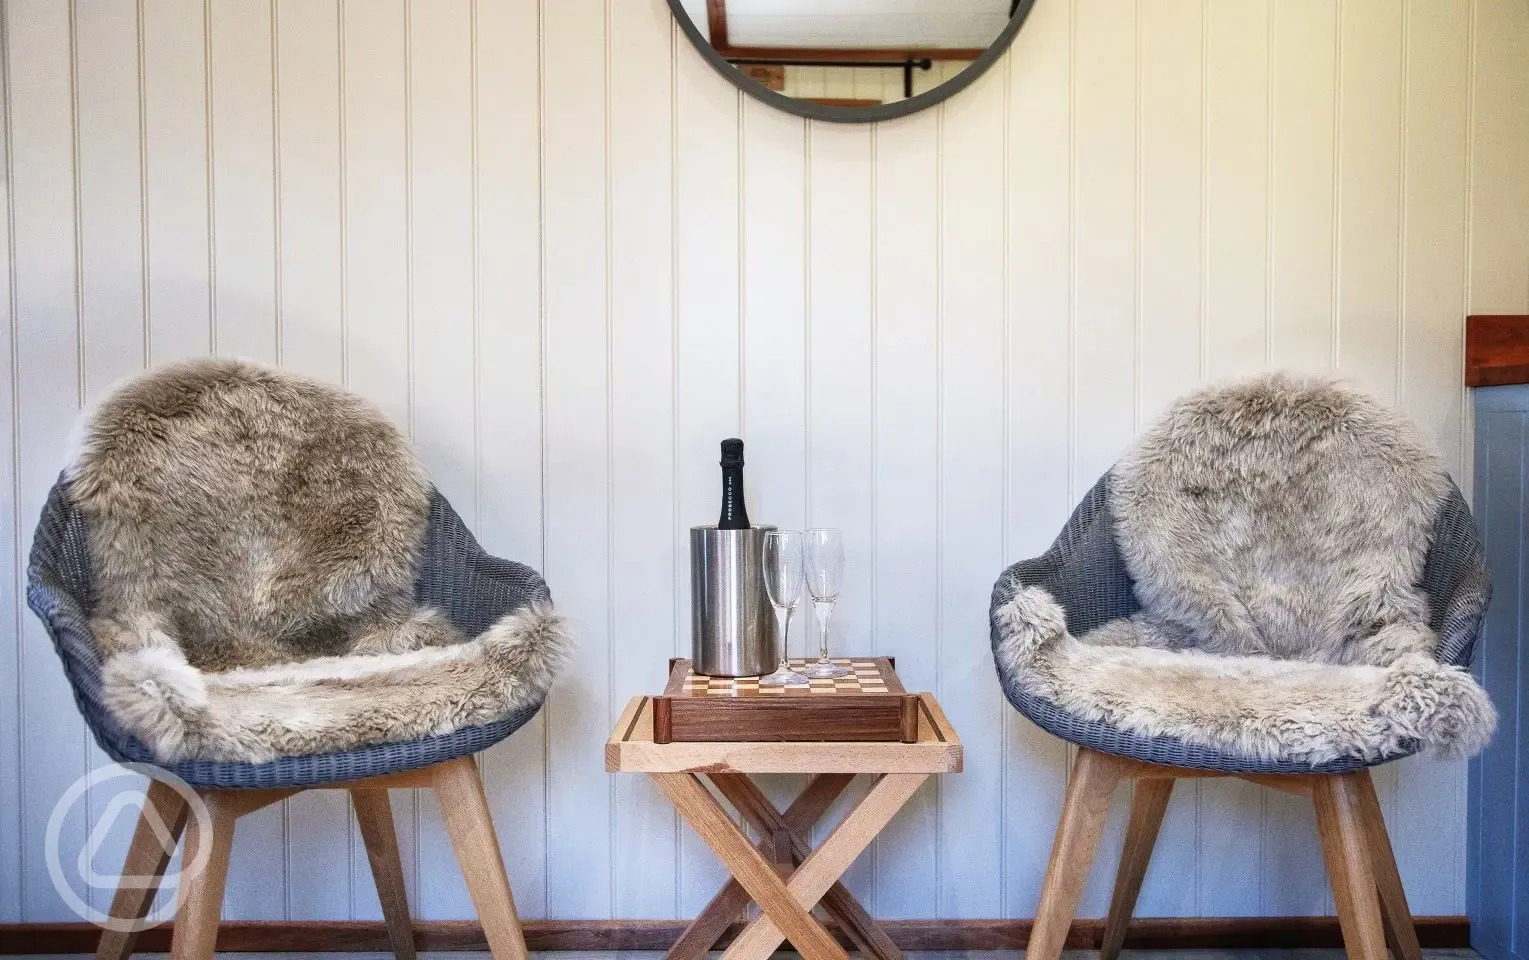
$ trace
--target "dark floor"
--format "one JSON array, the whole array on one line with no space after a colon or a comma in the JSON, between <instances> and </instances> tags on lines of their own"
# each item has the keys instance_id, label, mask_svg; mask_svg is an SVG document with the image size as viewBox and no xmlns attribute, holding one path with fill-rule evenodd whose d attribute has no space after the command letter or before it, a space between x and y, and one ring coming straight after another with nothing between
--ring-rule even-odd
<instances>
[{"instance_id":1,"label":"dark floor","mask_svg":"<svg viewBox=\"0 0 1529 960\"><path fill-rule=\"evenodd\" d=\"M1341 949L1242 949L1170 951L1130 950L1122 951L1122 960L1345 960ZM532 953L533 960L661 960L663 954L658 952L592 953L572 952ZM907 960L1022 960L1023 955L1016 951L981 951L977 952L908 952ZM370 953L319 954L281 953L263 954L224 954L238 960L300 960L307 957L331 957L337 960L392 960L392 954ZM1422 951L1426 960L1481 960L1475 952L1467 949L1430 949ZM489 953L420 953L421 960L490 960ZM87 960L86 955L58 955L51 957L19 957L14 960ZM1063 960L1085 960L1098 956L1093 951L1067 951ZM164 958L165 954L135 954L135 957ZM781 958L797 959L795 954L780 954ZM721 954L712 954L713 960Z\"/></svg>"}]
</instances>

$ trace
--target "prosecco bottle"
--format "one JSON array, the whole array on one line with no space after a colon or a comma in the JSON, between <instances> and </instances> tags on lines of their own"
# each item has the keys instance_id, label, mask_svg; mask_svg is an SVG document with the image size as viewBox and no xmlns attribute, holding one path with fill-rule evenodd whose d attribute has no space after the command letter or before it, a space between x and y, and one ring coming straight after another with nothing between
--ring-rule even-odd
<instances>
[{"instance_id":1,"label":"prosecco bottle","mask_svg":"<svg viewBox=\"0 0 1529 960\"><path fill-rule=\"evenodd\" d=\"M744 457L743 452L744 444L741 439L732 438L721 441L722 501L721 510L717 528L721 530L747 529L751 527L745 504L743 478Z\"/></svg>"}]
</instances>

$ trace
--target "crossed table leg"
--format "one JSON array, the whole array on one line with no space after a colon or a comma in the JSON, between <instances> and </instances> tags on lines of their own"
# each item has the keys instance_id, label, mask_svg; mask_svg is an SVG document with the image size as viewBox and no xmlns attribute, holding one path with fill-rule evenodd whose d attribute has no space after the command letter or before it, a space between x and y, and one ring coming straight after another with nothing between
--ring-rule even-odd
<instances>
[{"instance_id":1,"label":"crossed table leg","mask_svg":"<svg viewBox=\"0 0 1529 960\"><path fill-rule=\"evenodd\" d=\"M897 946L837 880L926 779L928 774L885 774L815 852L807 843L808 832L853 779L853 774L819 774L784 813L778 811L751 780L737 773L708 773L713 784L763 838L756 848L694 773L652 774L672 803L723 862L735 878L716 895L668 953L673 960L686 960L704 955L751 898L762 909L723 955L724 960L765 960L788 938L806 960L843 960L848 954L811 912L820 904L859 949L881 960L902 960Z\"/></svg>"}]
</instances>

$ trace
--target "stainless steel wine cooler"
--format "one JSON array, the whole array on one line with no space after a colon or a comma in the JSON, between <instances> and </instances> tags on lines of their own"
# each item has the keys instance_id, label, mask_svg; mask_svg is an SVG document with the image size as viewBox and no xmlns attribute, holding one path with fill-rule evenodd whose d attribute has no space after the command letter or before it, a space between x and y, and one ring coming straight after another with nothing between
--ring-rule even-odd
<instances>
[{"instance_id":1,"label":"stainless steel wine cooler","mask_svg":"<svg viewBox=\"0 0 1529 960\"><path fill-rule=\"evenodd\" d=\"M721 529L712 525L691 527L692 663L697 674L730 677L759 676L773 669L779 656L774 613L766 592L763 574L762 549L765 533L775 527L758 525L740 529Z\"/></svg>"}]
</instances>

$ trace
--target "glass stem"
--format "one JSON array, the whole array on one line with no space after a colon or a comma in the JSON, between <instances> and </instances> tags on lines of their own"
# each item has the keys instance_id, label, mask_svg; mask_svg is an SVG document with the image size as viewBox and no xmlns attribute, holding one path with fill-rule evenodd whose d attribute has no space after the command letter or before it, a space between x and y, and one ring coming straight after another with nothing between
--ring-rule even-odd
<instances>
[{"instance_id":1,"label":"glass stem","mask_svg":"<svg viewBox=\"0 0 1529 960\"><path fill-rule=\"evenodd\" d=\"M780 670L789 670L789 631L793 610L792 605L782 608L784 612L781 621L781 645L779 661Z\"/></svg>"},{"instance_id":2,"label":"glass stem","mask_svg":"<svg viewBox=\"0 0 1529 960\"><path fill-rule=\"evenodd\" d=\"M820 642L820 663L827 663L829 658L829 636L828 627L834 605L834 600L820 601L814 600L813 606L819 628Z\"/></svg>"}]
</instances>

